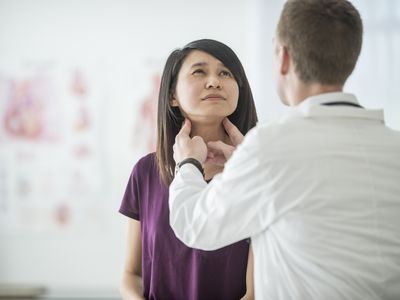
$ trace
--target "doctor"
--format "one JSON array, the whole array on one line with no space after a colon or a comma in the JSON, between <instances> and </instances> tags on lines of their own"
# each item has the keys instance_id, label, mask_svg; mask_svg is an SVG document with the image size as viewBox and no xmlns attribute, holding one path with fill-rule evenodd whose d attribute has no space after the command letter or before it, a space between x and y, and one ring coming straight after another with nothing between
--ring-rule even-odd
<instances>
[{"instance_id":1,"label":"doctor","mask_svg":"<svg viewBox=\"0 0 400 300\"><path fill-rule=\"evenodd\" d=\"M250 237L254 254L255 299L400 299L400 133L385 127L382 110L363 109L354 95L343 92L343 86L356 65L362 42L362 23L359 13L350 2L342 0L290 0L285 3L278 25L275 46L275 69L278 93L283 103L291 107L290 111L280 119L265 125L259 125L249 132L241 145L241 135L233 125L225 121L226 130L231 137L232 146L217 142L206 145L200 137L190 137L190 122L186 120L176 139L173 157L177 163L176 175L170 187L170 223L177 237L189 246L211 251ZM202 175L202 165L207 159L227 161L224 171L207 184Z\"/></svg>"}]
</instances>

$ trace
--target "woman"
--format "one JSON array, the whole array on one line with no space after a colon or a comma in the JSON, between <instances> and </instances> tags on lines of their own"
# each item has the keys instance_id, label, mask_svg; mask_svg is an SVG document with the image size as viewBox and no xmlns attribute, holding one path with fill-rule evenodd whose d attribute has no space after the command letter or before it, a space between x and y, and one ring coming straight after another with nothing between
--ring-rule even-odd
<instances>
[{"instance_id":1,"label":"woman","mask_svg":"<svg viewBox=\"0 0 400 300\"><path fill-rule=\"evenodd\" d=\"M181 127L185 117L191 121L192 127L191 136L200 136L206 141L222 141L231 145L229 137L224 129L223 121L228 115L230 120L244 135L256 125L257 117L250 87L241 63L234 52L227 46L217 41L205 39L192 42L181 49L173 51L168 58L163 72L160 89L158 108L158 136L156 153L151 153L139 160L132 171L119 212L129 217L127 257L121 287L121 293L124 299L224 299L253 299L252 276L252 254L249 250L248 241L244 240L215 251L205 251L189 248L176 238L169 224L168 187L174 176L173 146L175 138ZM220 173L224 167L209 160L204 166L204 175L206 180L211 180L215 174Z\"/></svg>"}]
</instances>

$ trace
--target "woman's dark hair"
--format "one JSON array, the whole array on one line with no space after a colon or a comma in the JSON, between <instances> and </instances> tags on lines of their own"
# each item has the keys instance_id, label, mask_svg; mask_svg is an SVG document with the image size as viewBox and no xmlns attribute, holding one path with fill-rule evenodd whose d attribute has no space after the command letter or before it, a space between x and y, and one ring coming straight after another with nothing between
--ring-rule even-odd
<instances>
[{"instance_id":1,"label":"woman's dark hair","mask_svg":"<svg viewBox=\"0 0 400 300\"><path fill-rule=\"evenodd\" d=\"M220 42L209 39L202 39L191 42L181 49L174 50L167 59L162 76L161 80L158 103L157 132L157 147L156 152L157 164L163 181L168 187L174 176L175 162L173 158L173 145L177 134L180 130L184 119L178 107L171 106L171 100L176 89L178 74L183 63L188 54L194 50L199 50L208 53L220 61L230 70L238 84L239 88L239 97L236 110L227 118L245 135L257 122L257 117L255 105L250 87L244 70L240 61L231 48Z\"/></svg>"}]
</instances>

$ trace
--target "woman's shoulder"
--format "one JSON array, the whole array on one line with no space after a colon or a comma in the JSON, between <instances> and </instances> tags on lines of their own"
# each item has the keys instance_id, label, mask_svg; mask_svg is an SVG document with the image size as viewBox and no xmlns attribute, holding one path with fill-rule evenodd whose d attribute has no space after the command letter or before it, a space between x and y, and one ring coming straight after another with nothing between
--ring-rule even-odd
<instances>
[{"instance_id":1,"label":"woman's shoulder","mask_svg":"<svg viewBox=\"0 0 400 300\"><path fill-rule=\"evenodd\" d=\"M147 169L152 168L155 166L156 166L156 154L155 152L151 152L144 156L139 159L135 165L135 167Z\"/></svg>"},{"instance_id":2,"label":"woman's shoulder","mask_svg":"<svg viewBox=\"0 0 400 300\"><path fill-rule=\"evenodd\" d=\"M156 156L155 151L144 156L139 159L138 160L134 166L132 171L132 175L138 177L138 178L142 178L146 175L150 176L151 177L158 177L159 175L157 164Z\"/></svg>"}]
</instances>

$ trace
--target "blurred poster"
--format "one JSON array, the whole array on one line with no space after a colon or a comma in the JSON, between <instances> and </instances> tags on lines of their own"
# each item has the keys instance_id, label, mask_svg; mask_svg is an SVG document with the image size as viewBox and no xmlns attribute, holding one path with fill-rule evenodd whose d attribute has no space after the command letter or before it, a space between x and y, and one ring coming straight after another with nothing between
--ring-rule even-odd
<instances>
[{"instance_id":1,"label":"blurred poster","mask_svg":"<svg viewBox=\"0 0 400 300\"><path fill-rule=\"evenodd\" d=\"M105 147L102 132L103 124L106 120L102 103L106 94L104 81L97 69L88 67L72 67L58 66L54 63L33 63L26 65L0 70L0 231L9 233L52 232L98 228L104 220L105 201L107 193L105 166L107 161L102 151Z\"/></svg>"},{"instance_id":2,"label":"blurred poster","mask_svg":"<svg viewBox=\"0 0 400 300\"><path fill-rule=\"evenodd\" d=\"M157 133L157 114L158 98L160 83L161 78L159 72L154 72L152 76L150 81L151 83L149 89L144 97L141 98L139 105L139 109L137 110L136 123L134 127L135 128L133 137L133 141L135 152L140 155L143 155L147 153L156 151ZM137 141L142 141L141 143L137 143Z\"/></svg>"}]
</instances>

